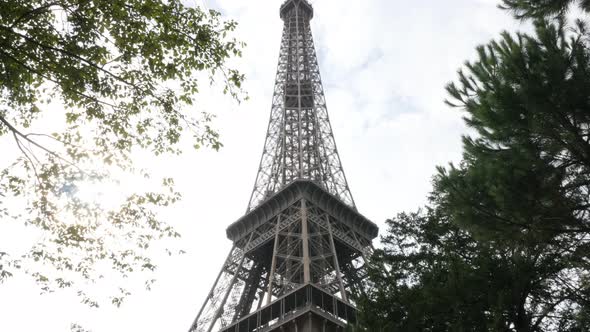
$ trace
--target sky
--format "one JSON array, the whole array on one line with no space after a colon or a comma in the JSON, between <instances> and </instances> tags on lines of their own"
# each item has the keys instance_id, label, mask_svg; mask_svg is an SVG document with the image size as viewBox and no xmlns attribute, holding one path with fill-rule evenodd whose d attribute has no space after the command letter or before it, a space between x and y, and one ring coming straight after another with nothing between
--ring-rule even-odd
<instances>
[{"instance_id":1,"label":"sky","mask_svg":"<svg viewBox=\"0 0 590 332\"><path fill-rule=\"evenodd\" d=\"M498 8L495 0L315 0L312 27L331 121L343 166L359 211L380 226L383 234L385 220L403 211L414 211L425 204L436 166L459 161L461 156L461 135L467 132L459 110L446 107L444 86L456 77L456 72L466 60L474 58L476 46L496 38L502 30L514 31L526 28ZM204 4L239 22L237 38L247 43L243 58L231 62L247 75L245 87L251 99L239 104L215 90L202 92L197 107L217 114L215 125L220 132L224 147L221 151L187 151L183 156L159 158L143 156L135 161L146 166L156 175L173 175L184 200L173 208L162 212L167 219L183 236L176 244L188 253L179 256L158 257L157 282L151 291L137 291L118 309L107 305L97 309L90 309L79 303L79 298L67 291L41 296L34 282L25 278L14 278L0 286L0 331L68 331L71 323L78 323L95 332L142 331L187 331L205 298L231 246L225 235L225 228L244 214L253 186L262 151L269 114L282 27L278 11L283 0L205 0ZM15 246L19 240L4 229L3 241L13 241Z\"/></svg>"}]
</instances>

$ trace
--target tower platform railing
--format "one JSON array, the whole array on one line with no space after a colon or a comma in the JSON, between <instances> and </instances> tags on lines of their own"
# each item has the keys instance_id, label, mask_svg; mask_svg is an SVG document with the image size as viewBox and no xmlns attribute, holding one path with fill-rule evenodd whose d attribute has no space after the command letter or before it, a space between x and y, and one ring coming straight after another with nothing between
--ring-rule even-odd
<instances>
[{"instance_id":1,"label":"tower platform railing","mask_svg":"<svg viewBox=\"0 0 590 332\"><path fill-rule=\"evenodd\" d=\"M281 328L284 324L295 321L306 314L313 315L325 321L325 324L335 327L343 328L347 326L356 324L357 319L356 310L353 306L311 284L307 284L299 288L284 296L280 299L252 313L231 325L221 330L221 332L264 332L273 331Z\"/></svg>"}]
</instances>

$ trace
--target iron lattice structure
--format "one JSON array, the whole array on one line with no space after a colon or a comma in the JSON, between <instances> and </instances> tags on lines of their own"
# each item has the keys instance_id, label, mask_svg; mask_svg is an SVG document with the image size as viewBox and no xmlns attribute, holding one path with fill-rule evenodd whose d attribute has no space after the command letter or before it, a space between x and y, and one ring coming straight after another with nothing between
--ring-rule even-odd
<instances>
[{"instance_id":1,"label":"iron lattice structure","mask_svg":"<svg viewBox=\"0 0 590 332\"><path fill-rule=\"evenodd\" d=\"M246 215L228 227L226 236L233 241L233 246L189 332L315 331L341 331L348 323L354 323L356 318L354 306L350 301L350 294L361 292L366 274L365 266L372 251L371 241L379 234L377 226L358 213L344 174L329 120L310 25L314 10L306 0L288 0L281 7L280 16L285 21L269 126L260 166Z\"/></svg>"},{"instance_id":2,"label":"iron lattice structure","mask_svg":"<svg viewBox=\"0 0 590 332\"><path fill-rule=\"evenodd\" d=\"M261 161L248 209L250 210L285 186L297 179L306 179L314 182L349 205L355 207L354 201L348 186L339 156L329 118L317 59L310 24L313 13L311 6L305 2L296 3L288 1L281 12L281 17L284 21L284 27L269 124Z\"/></svg>"}]
</instances>

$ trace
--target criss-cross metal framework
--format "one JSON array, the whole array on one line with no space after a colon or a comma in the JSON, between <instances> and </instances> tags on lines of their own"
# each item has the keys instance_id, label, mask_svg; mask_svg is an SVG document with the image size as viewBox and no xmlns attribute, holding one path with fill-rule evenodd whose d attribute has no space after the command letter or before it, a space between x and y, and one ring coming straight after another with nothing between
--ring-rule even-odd
<instances>
[{"instance_id":1,"label":"criss-cross metal framework","mask_svg":"<svg viewBox=\"0 0 590 332\"><path fill-rule=\"evenodd\" d=\"M330 124L310 27L314 8L305 0L288 0L282 5L280 13L284 23L284 29L269 126L260 166L246 215L228 227L227 236L234 244L191 328L191 332L313 331L342 331L345 325L355 322L355 310L350 298L351 293L362 292L368 258L372 251L371 243L378 233L378 227L358 213L343 171Z\"/></svg>"},{"instance_id":2,"label":"criss-cross metal framework","mask_svg":"<svg viewBox=\"0 0 590 332\"><path fill-rule=\"evenodd\" d=\"M310 24L313 13L311 6L305 2L288 1L283 7L281 16L284 21L284 27L269 124L266 140L257 177L248 208L250 210L285 186L297 179L305 179L313 181L349 205L355 207L354 201L348 186L339 156L329 119Z\"/></svg>"}]
</instances>

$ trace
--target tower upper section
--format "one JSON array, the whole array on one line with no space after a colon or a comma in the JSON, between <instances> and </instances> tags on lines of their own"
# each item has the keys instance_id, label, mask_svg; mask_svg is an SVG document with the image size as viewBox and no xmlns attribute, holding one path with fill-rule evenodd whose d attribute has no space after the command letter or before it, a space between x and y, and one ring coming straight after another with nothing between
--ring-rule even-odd
<instances>
[{"instance_id":1,"label":"tower upper section","mask_svg":"<svg viewBox=\"0 0 590 332\"><path fill-rule=\"evenodd\" d=\"M248 209L249 211L297 179L311 181L348 205L355 208L354 200L350 192L337 149L329 119L309 20L313 17L313 9L307 0L288 0L282 6L280 12L284 25L269 124L261 162Z\"/></svg>"},{"instance_id":2,"label":"tower upper section","mask_svg":"<svg viewBox=\"0 0 590 332\"><path fill-rule=\"evenodd\" d=\"M310 20L313 18L313 12L314 14L313 8L309 2L305 0L287 0L281 7L280 11L280 15L283 20L286 20L289 16L293 15L295 10L298 10L300 15Z\"/></svg>"}]
</instances>

